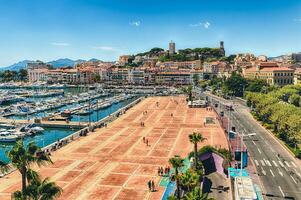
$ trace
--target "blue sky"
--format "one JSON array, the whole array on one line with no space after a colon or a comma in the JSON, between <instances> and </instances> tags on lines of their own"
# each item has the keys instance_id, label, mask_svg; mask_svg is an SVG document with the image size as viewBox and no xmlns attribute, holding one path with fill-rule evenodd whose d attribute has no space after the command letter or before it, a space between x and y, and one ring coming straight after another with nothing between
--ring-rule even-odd
<instances>
[{"instance_id":1,"label":"blue sky","mask_svg":"<svg viewBox=\"0 0 301 200\"><path fill-rule=\"evenodd\" d=\"M83 59L96 58L104 60L116 60L119 54L130 54L145 51L153 47L167 48L169 40L175 41L177 49L192 47L216 47L221 39L225 42L226 54L245 52L252 52L257 55L262 54L273 56L291 52L301 52L301 0L171 0L0 0L0 66L6 66L18 61L26 59L38 59L47 61L59 58Z\"/></svg>"}]
</instances>

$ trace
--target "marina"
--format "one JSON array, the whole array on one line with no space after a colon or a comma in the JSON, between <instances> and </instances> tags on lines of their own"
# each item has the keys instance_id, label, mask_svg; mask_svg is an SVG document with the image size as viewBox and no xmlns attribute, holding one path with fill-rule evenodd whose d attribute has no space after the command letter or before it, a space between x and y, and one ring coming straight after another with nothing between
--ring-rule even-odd
<instances>
[{"instance_id":1,"label":"marina","mask_svg":"<svg viewBox=\"0 0 301 200\"><path fill-rule=\"evenodd\" d=\"M113 113L136 100L140 96L134 95L108 93L101 89L87 90L83 92L67 92L55 89L51 90L38 90L36 91L23 89L9 90L0 89L1 99L7 102L0 105L0 161L9 162L5 154L14 144L17 140L22 138L26 144L31 141L35 141L40 147L44 147L62 139L89 125L109 116Z\"/></svg>"}]
</instances>

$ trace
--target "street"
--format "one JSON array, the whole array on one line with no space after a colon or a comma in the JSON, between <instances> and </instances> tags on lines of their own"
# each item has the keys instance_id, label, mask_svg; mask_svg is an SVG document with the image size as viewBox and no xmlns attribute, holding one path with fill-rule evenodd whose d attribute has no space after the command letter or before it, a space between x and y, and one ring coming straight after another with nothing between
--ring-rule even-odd
<instances>
[{"instance_id":1,"label":"street","mask_svg":"<svg viewBox=\"0 0 301 200\"><path fill-rule=\"evenodd\" d=\"M266 199L296 199L301 200L301 170L294 158L292 158L285 148L264 128L254 120L247 107L236 100L227 100L211 95L210 95L213 105L217 103L218 105L217 112L224 111L225 115L230 117L230 126L235 126L238 133L243 135L245 144L247 147L249 155L255 165L263 187L263 194ZM234 110L230 112L226 110L224 104L233 104Z\"/></svg>"}]
</instances>

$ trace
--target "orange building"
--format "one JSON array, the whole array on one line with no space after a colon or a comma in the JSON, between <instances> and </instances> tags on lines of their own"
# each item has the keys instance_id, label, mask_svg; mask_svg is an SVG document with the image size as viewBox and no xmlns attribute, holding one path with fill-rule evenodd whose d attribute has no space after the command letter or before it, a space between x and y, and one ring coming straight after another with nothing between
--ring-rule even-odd
<instances>
[{"instance_id":1,"label":"orange building","mask_svg":"<svg viewBox=\"0 0 301 200\"><path fill-rule=\"evenodd\" d=\"M266 80L267 83L271 85L279 85L281 86L294 83L294 70L287 67L279 67L277 63L271 62L262 62L253 67L245 69L245 76L246 78L255 79L259 79Z\"/></svg>"}]
</instances>

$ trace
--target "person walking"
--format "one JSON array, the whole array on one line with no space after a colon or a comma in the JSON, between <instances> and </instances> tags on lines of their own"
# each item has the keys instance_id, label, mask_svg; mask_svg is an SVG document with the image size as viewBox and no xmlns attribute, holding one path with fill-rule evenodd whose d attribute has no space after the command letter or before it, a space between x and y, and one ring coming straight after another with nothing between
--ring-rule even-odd
<instances>
[{"instance_id":1,"label":"person walking","mask_svg":"<svg viewBox=\"0 0 301 200\"><path fill-rule=\"evenodd\" d=\"M161 170L159 166L158 169L157 173L158 171L158 176L162 175L161 174Z\"/></svg>"},{"instance_id":2,"label":"person walking","mask_svg":"<svg viewBox=\"0 0 301 200\"><path fill-rule=\"evenodd\" d=\"M147 138L146 141L146 145L149 146L149 142Z\"/></svg>"},{"instance_id":3,"label":"person walking","mask_svg":"<svg viewBox=\"0 0 301 200\"><path fill-rule=\"evenodd\" d=\"M152 187L151 179L150 181L149 179L148 184L149 191L151 191Z\"/></svg>"},{"instance_id":4,"label":"person walking","mask_svg":"<svg viewBox=\"0 0 301 200\"><path fill-rule=\"evenodd\" d=\"M151 182L152 191L154 192L155 190L155 184L153 180Z\"/></svg>"}]
</instances>

